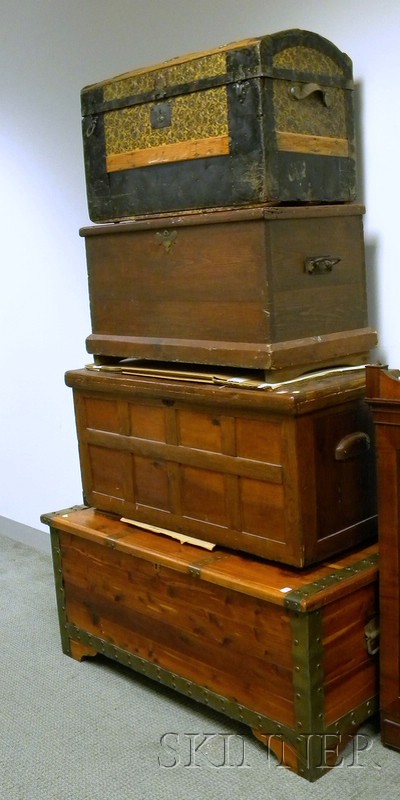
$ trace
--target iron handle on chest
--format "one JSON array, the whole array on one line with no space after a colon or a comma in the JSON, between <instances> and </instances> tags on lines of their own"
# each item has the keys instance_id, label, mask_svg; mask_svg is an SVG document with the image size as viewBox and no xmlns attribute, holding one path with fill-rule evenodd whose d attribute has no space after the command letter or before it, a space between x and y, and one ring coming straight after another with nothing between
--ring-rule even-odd
<instances>
[{"instance_id":1,"label":"iron handle on chest","mask_svg":"<svg viewBox=\"0 0 400 800\"><path fill-rule=\"evenodd\" d=\"M327 108L331 107L333 101L332 94L328 89L315 83L308 83L304 84L297 84L290 87L290 93L293 98L298 101L304 100L314 93L320 94L322 102Z\"/></svg>"},{"instance_id":2,"label":"iron handle on chest","mask_svg":"<svg viewBox=\"0 0 400 800\"><path fill-rule=\"evenodd\" d=\"M325 274L332 271L333 267L341 261L341 257L330 255L322 255L318 256L308 256L305 258L304 265L305 272L309 274Z\"/></svg>"}]
</instances>

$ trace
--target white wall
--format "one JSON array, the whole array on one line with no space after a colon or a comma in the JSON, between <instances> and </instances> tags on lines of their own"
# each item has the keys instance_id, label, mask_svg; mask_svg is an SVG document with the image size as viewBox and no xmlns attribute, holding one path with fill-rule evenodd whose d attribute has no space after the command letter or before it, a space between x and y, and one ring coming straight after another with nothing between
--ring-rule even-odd
<instances>
[{"instance_id":1,"label":"white wall","mask_svg":"<svg viewBox=\"0 0 400 800\"><path fill-rule=\"evenodd\" d=\"M238 39L296 27L313 30L331 40L353 58L355 80L360 84L362 192L368 211L365 219L371 323L378 327L381 342L376 356L400 368L399 315L400 286L398 196L400 188L398 76L400 72L400 5L397 0L308 0L307 4L288 0L200 0L111 0L0 0L1 39L0 58L0 175L1 285L0 289L1 371L0 430L0 515L40 529L39 514L81 502L81 487L71 393L64 385L64 371L82 366L89 360L84 343L90 327L83 240L78 235L79 227L88 224L80 130L80 88L124 71Z\"/></svg>"}]
</instances>

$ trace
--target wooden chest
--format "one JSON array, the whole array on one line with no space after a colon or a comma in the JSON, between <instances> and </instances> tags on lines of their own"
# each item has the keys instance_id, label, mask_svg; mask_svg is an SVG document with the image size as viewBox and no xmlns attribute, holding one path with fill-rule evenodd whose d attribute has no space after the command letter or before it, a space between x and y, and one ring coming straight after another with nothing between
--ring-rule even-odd
<instances>
[{"instance_id":1,"label":"wooden chest","mask_svg":"<svg viewBox=\"0 0 400 800\"><path fill-rule=\"evenodd\" d=\"M198 208L211 208L285 202L346 202L355 200L356 192L352 63L334 44L314 32L290 30L234 43L206 52L189 55L150 67L135 70L84 88L81 93L83 140L89 213L94 222Z\"/></svg>"},{"instance_id":2,"label":"wooden chest","mask_svg":"<svg viewBox=\"0 0 400 800\"><path fill-rule=\"evenodd\" d=\"M66 384L73 388L84 497L87 504L134 520L185 533L201 539L299 567L303 567L376 536L376 508L372 427L369 408L364 400L364 371L288 384L269 391L238 388L236 384L222 386L135 377L85 369L66 373Z\"/></svg>"},{"instance_id":3,"label":"wooden chest","mask_svg":"<svg viewBox=\"0 0 400 800\"><path fill-rule=\"evenodd\" d=\"M87 340L88 352L97 356L139 357L149 359L251 368L304 371L326 365L364 363L369 360L368 351L376 345L376 333L368 325L362 205L346 205L286 208L276 207L204 213L83 228L80 234L85 237L92 330Z\"/></svg>"},{"instance_id":4,"label":"wooden chest","mask_svg":"<svg viewBox=\"0 0 400 800\"><path fill-rule=\"evenodd\" d=\"M284 764L312 782L320 777L360 726L377 709L377 549L373 546L303 573L219 549L205 555L203 550L134 528L90 508L76 508L41 517L51 527L55 576L63 651L75 658L102 654L248 725Z\"/></svg>"},{"instance_id":5,"label":"wooden chest","mask_svg":"<svg viewBox=\"0 0 400 800\"><path fill-rule=\"evenodd\" d=\"M376 433L377 476L379 521L379 536L381 556L380 588L381 626L380 688L381 725L381 737L384 745L400 750L400 567L399 563L400 547L400 371L370 365L367 370L366 390L368 402L371 406Z\"/></svg>"}]
</instances>

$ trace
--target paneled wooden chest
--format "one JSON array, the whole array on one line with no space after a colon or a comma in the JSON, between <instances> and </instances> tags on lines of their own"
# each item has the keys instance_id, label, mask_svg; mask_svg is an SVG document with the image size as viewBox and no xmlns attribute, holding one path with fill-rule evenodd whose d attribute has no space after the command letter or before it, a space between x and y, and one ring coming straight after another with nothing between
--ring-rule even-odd
<instances>
[{"instance_id":1,"label":"paneled wooden chest","mask_svg":"<svg viewBox=\"0 0 400 800\"><path fill-rule=\"evenodd\" d=\"M97 356L129 357L249 368L304 371L326 365L365 363L377 340L376 332L368 326L362 205L343 205L287 208L275 207L204 213L83 228L86 247L92 332L87 341L88 352Z\"/></svg>"},{"instance_id":2,"label":"paneled wooden chest","mask_svg":"<svg viewBox=\"0 0 400 800\"><path fill-rule=\"evenodd\" d=\"M370 412L364 400L364 371L292 383L269 391L183 382L111 374L84 369L66 373L66 383L73 389L85 503L145 523L190 534L201 539L301 567L368 540L376 535L376 510L374 458Z\"/></svg>"},{"instance_id":3,"label":"paneled wooden chest","mask_svg":"<svg viewBox=\"0 0 400 800\"><path fill-rule=\"evenodd\" d=\"M230 44L208 52L193 54L150 67L136 70L84 88L81 94L84 151L89 213L94 222L198 208L211 208L285 202L352 202L356 195L352 62L334 44L314 32L290 30Z\"/></svg>"},{"instance_id":4,"label":"paneled wooden chest","mask_svg":"<svg viewBox=\"0 0 400 800\"><path fill-rule=\"evenodd\" d=\"M373 546L301 573L217 548L212 554L130 526L90 508L76 508L41 517L51 527L55 576L63 651L76 659L101 653L233 718L244 722L278 756L279 761L313 782L334 764L338 753L377 707L377 549Z\"/></svg>"},{"instance_id":5,"label":"paneled wooden chest","mask_svg":"<svg viewBox=\"0 0 400 800\"><path fill-rule=\"evenodd\" d=\"M381 556L380 589L380 603L382 619L381 633L380 674L381 737L384 745L400 750L400 370L370 365L367 369L366 389L368 402L371 406L376 435L377 473L379 524L379 536Z\"/></svg>"}]
</instances>

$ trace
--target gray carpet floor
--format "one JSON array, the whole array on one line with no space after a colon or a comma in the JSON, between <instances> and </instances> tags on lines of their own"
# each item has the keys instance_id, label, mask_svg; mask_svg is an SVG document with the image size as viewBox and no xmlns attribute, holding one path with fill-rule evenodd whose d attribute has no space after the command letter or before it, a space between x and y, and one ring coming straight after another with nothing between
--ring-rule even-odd
<instances>
[{"instance_id":1,"label":"gray carpet floor","mask_svg":"<svg viewBox=\"0 0 400 800\"><path fill-rule=\"evenodd\" d=\"M0 760L0 800L177 800L248 800L278 800L312 798L319 800L384 800L398 795L400 774L400 755L381 746L376 720L359 730L359 738L347 751L341 764L312 784L281 767L276 759L244 727L112 662L96 658L77 662L61 653L50 556L7 537L0 536L0 592L1 614L0 681L1 735Z\"/></svg>"}]
</instances>

